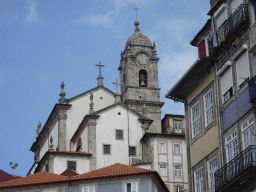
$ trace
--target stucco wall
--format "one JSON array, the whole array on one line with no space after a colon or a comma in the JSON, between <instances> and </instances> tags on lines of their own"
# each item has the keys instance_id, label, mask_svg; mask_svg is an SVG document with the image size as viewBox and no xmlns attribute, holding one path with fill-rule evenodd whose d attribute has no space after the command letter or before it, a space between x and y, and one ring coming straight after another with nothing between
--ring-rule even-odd
<instances>
[{"instance_id":1,"label":"stucco wall","mask_svg":"<svg viewBox=\"0 0 256 192\"><path fill-rule=\"evenodd\" d=\"M41 159L48 150L49 140L49 139L51 135L53 139L53 143L54 147L53 148L55 151L58 145L58 121L57 121L53 129L49 135L49 136L46 140L40 152L39 156L39 160L41 160Z\"/></svg>"},{"instance_id":2,"label":"stucco wall","mask_svg":"<svg viewBox=\"0 0 256 192\"><path fill-rule=\"evenodd\" d=\"M129 164L129 160L128 155L129 145L135 147L136 147L136 155L141 158L142 151L142 147L140 141L143 131L141 127L141 123L138 121L138 117L131 113L127 116L127 111L124 107L117 106L111 109L101 114L100 113L100 117L97 121L96 130L96 142L97 164L97 168L101 168L118 162L119 163ZM103 144L111 144L111 155L103 155ZM116 129L123 129L123 140L116 140ZM128 117L129 119L129 144L128 143ZM120 111L121 115L117 115Z\"/></svg>"},{"instance_id":3,"label":"stucco wall","mask_svg":"<svg viewBox=\"0 0 256 192\"><path fill-rule=\"evenodd\" d=\"M69 152L70 148L70 140L74 134L83 119L85 115L89 114L89 112L90 106L89 108L90 100L90 93L87 94L81 97L70 102L69 104L73 105L72 106L67 112L67 117L68 115L67 122L67 149ZM97 111L110 105L114 104L115 100L114 96L111 95L103 89L100 89L93 92L94 111Z\"/></svg>"},{"instance_id":4,"label":"stucco wall","mask_svg":"<svg viewBox=\"0 0 256 192\"><path fill-rule=\"evenodd\" d=\"M67 161L76 161L76 169L78 174L80 174L84 173L89 172L89 159L85 158L87 157L81 158L75 158L69 157L71 158L61 157L55 157L54 160L54 173L59 174L60 174L67 169Z\"/></svg>"}]
</instances>

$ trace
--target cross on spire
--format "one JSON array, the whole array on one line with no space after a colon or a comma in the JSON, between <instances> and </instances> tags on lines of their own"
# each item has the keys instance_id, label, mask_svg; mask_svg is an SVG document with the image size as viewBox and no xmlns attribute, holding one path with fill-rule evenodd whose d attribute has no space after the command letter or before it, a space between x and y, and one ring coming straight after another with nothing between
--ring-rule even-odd
<instances>
[{"instance_id":1,"label":"cross on spire","mask_svg":"<svg viewBox=\"0 0 256 192\"><path fill-rule=\"evenodd\" d=\"M136 7L132 9L135 10L136 14L136 21L137 19L137 11L140 9L135 6Z\"/></svg>"},{"instance_id":2,"label":"cross on spire","mask_svg":"<svg viewBox=\"0 0 256 192\"><path fill-rule=\"evenodd\" d=\"M101 67L105 67L105 65L101 65L101 61L100 60L98 65L94 65L99 67L99 76L101 76Z\"/></svg>"},{"instance_id":3,"label":"cross on spire","mask_svg":"<svg viewBox=\"0 0 256 192\"><path fill-rule=\"evenodd\" d=\"M114 81L113 84L116 84L116 91L118 95L119 93L119 85L122 85L122 83L119 83L118 78L115 83Z\"/></svg>"}]
</instances>

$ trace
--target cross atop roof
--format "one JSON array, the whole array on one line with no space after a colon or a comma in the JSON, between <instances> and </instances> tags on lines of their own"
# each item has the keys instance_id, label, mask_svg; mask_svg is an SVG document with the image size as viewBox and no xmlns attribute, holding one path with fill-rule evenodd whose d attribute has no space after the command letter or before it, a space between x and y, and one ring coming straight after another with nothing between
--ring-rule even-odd
<instances>
[{"instance_id":1,"label":"cross atop roof","mask_svg":"<svg viewBox=\"0 0 256 192\"><path fill-rule=\"evenodd\" d=\"M137 11L140 9L135 6L136 7L132 9L135 10L136 14L136 21L137 19Z\"/></svg>"},{"instance_id":2,"label":"cross atop roof","mask_svg":"<svg viewBox=\"0 0 256 192\"><path fill-rule=\"evenodd\" d=\"M99 76L101 76L101 67L105 67L105 65L101 65L101 61L100 60L98 65L94 65L99 67Z\"/></svg>"}]
</instances>

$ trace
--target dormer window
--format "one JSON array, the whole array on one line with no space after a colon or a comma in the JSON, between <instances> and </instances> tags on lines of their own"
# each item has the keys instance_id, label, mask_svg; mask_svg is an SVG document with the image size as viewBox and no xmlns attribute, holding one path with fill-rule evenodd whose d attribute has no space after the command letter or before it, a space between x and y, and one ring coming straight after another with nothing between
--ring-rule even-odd
<instances>
[{"instance_id":1,"label":"dormer window","mask_svg":"<svg viewBox=\"0 0 256 192\"><path fill-rule=\"evenodd\" d=\"M139 72L139 86L142 87L147 87L147 71L143 69L142 68Z\"/></svg>"}]
</instances>

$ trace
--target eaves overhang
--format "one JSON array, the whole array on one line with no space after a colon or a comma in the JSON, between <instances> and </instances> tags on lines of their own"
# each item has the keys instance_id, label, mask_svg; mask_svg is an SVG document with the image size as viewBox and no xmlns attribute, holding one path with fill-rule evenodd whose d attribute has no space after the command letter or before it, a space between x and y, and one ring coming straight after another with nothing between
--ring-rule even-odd
<instances>
[{"instance_id":1,"label":"eaves overhang","mask_svg":"<svg viewBox=\"0 0 256 192\"><path fill-rule=\"evenodd\" d=\"M194 76L199 75L198 72L202 67L207 60L207 58L198 58L193 64L185 73L170 90L166 93L165 97L169 99L171 99L178 102L184 102L185 99L188 92L189 91L190 91L192 86L190 85L189 87L185 86ZM198 82L190 82L190 84L195 84ZM203 69L202 71L204 71ZM196 73L197 71L197 75Z\"/></svg>"}]
</instances>

